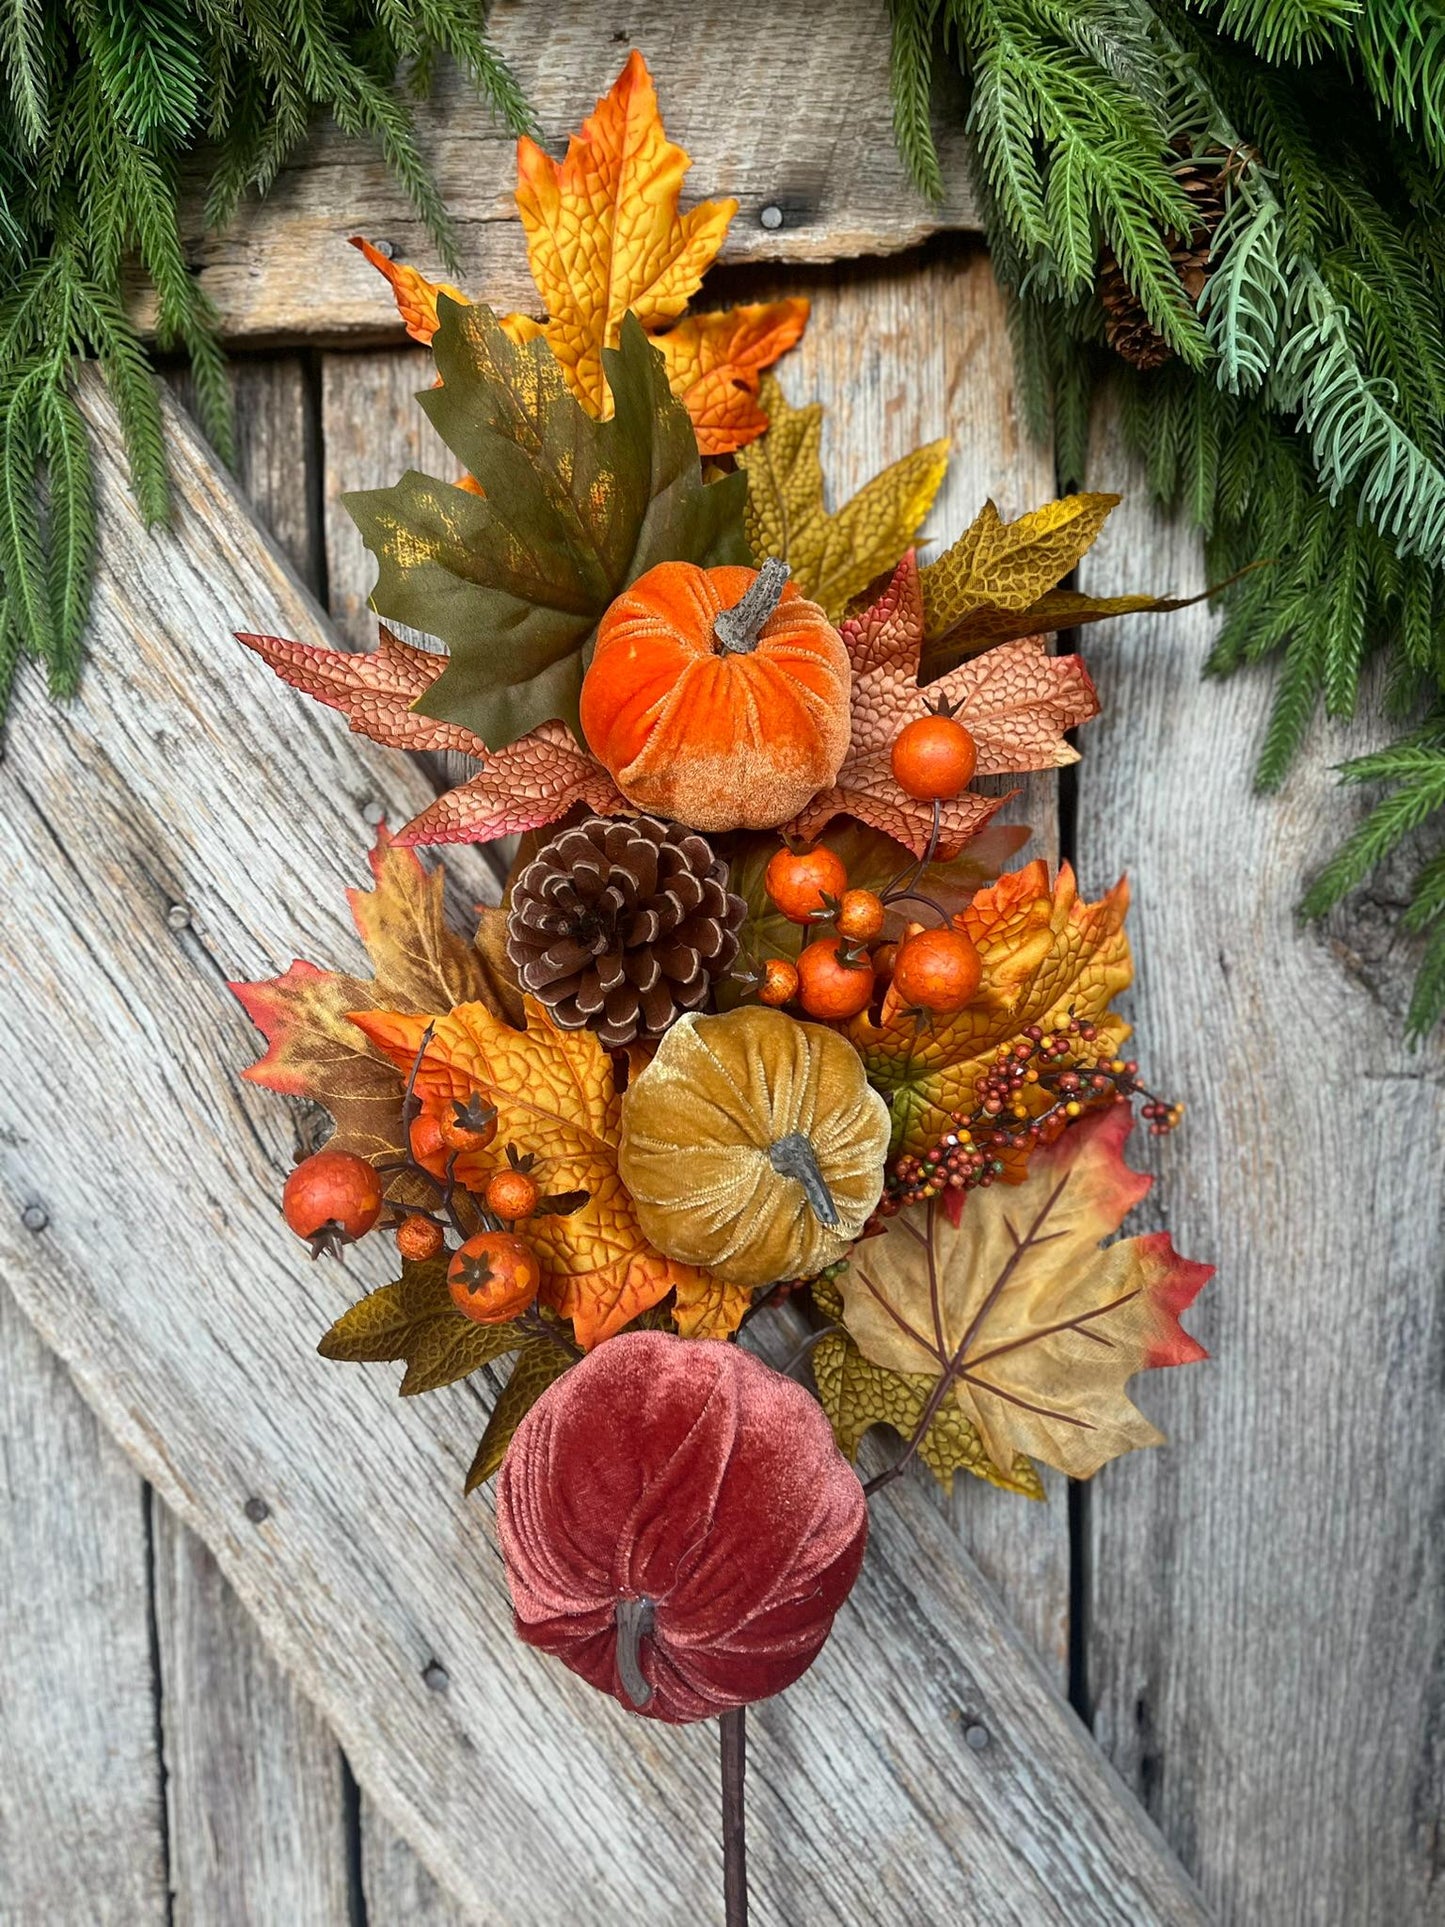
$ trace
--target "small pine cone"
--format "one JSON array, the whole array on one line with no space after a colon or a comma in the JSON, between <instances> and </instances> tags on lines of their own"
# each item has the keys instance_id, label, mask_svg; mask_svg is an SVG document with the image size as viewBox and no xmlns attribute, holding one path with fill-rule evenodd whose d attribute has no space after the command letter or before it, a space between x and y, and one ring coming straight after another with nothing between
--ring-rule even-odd
<instances>
[{"instance_id":1,"label":"small pine cone","mask_svg":"<svg viewBox=\"0 0 1445 1927\"><path fill-rule=\"evenodd\" d=\"M564 1028L591 1028L609 1050L664 1032L680 1013L703 1006L715 981L736 959L746 904L727 888L729 870L701 834L644 816L634 819L591 818L554 836L524 869L513 886L507 929L507 950L523 989L538 998Z\"/></svg>"},{"instance_id":2,"label":"small pine cone","mask_svg":"<svg viewBox=\"0 0 1445 1927\"><path fill-rule=\"evenodd\" d=\"M1223 153L1209 153L1194 159L1185 147L1171 171L1193 207L1196 218L1188 236L1169 231L1164 235L1174 269L1191 303L1197 305L1212 270L1212 239L1224 212L1224 180L1232 159ZM1104 311L1105 332L1109 345L1121 358L1143 371L1153 370L1171 359L1174 351L1152 326L1111 250L1106 249L1101 259L1098 290Z\"/></svg>"}]
</instances>

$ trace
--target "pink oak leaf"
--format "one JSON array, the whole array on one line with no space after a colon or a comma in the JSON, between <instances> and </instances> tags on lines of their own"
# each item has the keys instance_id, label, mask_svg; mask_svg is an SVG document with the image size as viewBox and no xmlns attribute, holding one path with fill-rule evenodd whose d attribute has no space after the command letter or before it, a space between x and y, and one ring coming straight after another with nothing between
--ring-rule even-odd
<instances>
[{"instance_id":1,"label":"pink oak leaf","mask_svg":"<svg viewBox=\"0 0 1445 1927\"><path fill-rule=\"evenodd\" d=\"M850 748L833 787L819 793L789 827L799 837L812 840L837 814L851 814L921 855L932 830L932 805L908 796L891 774L891 747L901 728L944 698L975 738L980 776L1041 770L1078 760L1062 733L1098 713L1098 695L1080 657L1050 655L1040 635L1003 643L968 661L925 688L917 684L918 664L924 637L924 616L916 555L908 551L879 600L840 626L854 670ZM946 859L958 853L1007 800L967 790L941 807L938 855Z\"/></svg>"},{"instance_id":2,"label":"pink oak leaf","mask_svg":"<svg viewBox=\"0 0 1445 1927\"><path fill-rule=\"evenodd\" d=\"M558 720L546 722L503 750L492 754L477 734L460 725L425 717L412 707L445 669L446 658L403 642L382 625L378 649L367 654L337 651L272 636L240 633L236 639L259 656L287 683L347 716L351 729L391 748L462 753L484 764L476 775L440 797L393 838L399 846L486 841L548 825L580 802L601 815L637 814L602 767Z\"/></svg>"}]
</instances>

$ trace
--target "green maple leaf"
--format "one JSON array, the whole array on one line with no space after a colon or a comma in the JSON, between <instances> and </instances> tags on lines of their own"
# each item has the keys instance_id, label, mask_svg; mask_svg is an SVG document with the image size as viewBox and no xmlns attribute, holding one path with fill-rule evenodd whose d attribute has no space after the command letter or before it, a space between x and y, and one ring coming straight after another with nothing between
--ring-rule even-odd
<instances>
[{"instance_id":1,"label":"green maple leaf","mask_svg":"<svg viewBox=\"0 0 1445 1927\"><path fill-rule=\"evenodd\" d=\"M544 339L516 346L484 305L462 306L443 297L433 347L441 384L418 397L425 411L482 495L410 470L391 488L351 494L343 500L380 567L371 603L378 613L439 637L451 651L449 665L416 706L422 714L468 727L496 751L550 718L561 718L580 736L577 699L596 625L609 604L629 584L660 561L680 559L711 566L750 560L742 519L748 484L740 473L704 484L691 418L669 390L663 361L632 314L623 321L619 348L601 354L616 410L610 420L597 421L579 404Z\"/></svg>"},{"instance_id":2,"label":"green maple leaf","mask_svg":"<svg viewBox=\"0 0 1445 1927\"><path fill-rule=\"evenodd\" d=\"M513 1323L481 1324L464 1316L453 1304L447 1282L447 1260L405 1265L403 1278L370 1293L341 1316L321 1340L317 1351L329 1359L366 1362L402 1360L408 1365L400 1387L401 1396L410 1396L455 1382L524 1344L524 1338Z\"/></svg>"},{"instance_id":3,"label":"green maple leaf","mask_svg":"<svg viewBox=\"0 0 1445 1927\"><path fill-rule=\"evenodd\" d=\"M865 1357L849 1333L841 1327L817 1340L811 1351L811 1364L819 1400L831 1424L840 1450L853 1462L863 1438L875 1425L886 1425L905 1440L913 1434L937 1382L930 1375L904 1373L880 1367ZM941 1407L920 1444L918 1454L946 1492L951 1491L954 1473L962 1469L996 1486L1040 1501L1046 1496L1036 1468L1027 1456L1018 1454L1008 1475L994 1465L975 1428L951 1400ZM842 1318L842 1297L832 1288L814 1283L813 1297L826 1316Z\"/></svg>"},{"instance_id":4,"label":"green maple leaf","mask_svg":"<svg viewBox=\"0 0 1445 1927\"><path fill-rule=\"evenodd\" d=\"M543 1393L572 1363L563 1349L545 1338L529 1338L522 1346L506 1386L498 1396L466 1478L465 1491L469 1494L490 1479L501 1465L519 1424Z\"/></svg>"}]
</instances>

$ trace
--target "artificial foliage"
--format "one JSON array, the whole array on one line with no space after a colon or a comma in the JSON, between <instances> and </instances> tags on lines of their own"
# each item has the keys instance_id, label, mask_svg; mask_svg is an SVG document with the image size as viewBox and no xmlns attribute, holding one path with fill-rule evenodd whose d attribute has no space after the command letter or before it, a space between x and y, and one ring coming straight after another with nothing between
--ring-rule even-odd
<instances>
[{"instance_id":1,"label":"artificial foliage","mask_svg":"<svg viewBox=\"0 0 1445 1927\"><path fill-rule=\"evenodd\" d=\"M1430 0L892 0L895 129L919 185L942 192L928 109L936 61L956 61L967 81L973 172L996 272L1013 299L1017 357L1034 426L1054 433L1061 483L1077 488L1087 475L1091 406L1103 383L1118 391L1121 426L1161 503L1183 507L1204 532L1211 579L1226 582L1226 618L1208 667L1216 675L1268 660L1275 690L1256 765L1261 788L1279 786L1317 714L1353 716L1371 659L1381 659L1387 709L1404 720L1434 713L1445 687L1445 17ZM1445 754L1431 725L1387 753L1348 766L1350 782L1397 784L1347 850L1311 885L1303 908L1318 916L1360 882L1383 851L1423 824L1438 834ZM1438 857L1419 870L1408 923L1430 936L1407 1024L1419 1036L1445 1011L1445 905Z\"/></svg>"},{"instance_id":2,"label":"artificial foliage","mask_svg":"<svg viewBox=\"0 0 1445 1927\"><path fill-rule=\"evenodd\" d=\"M95 548L94 479L85 428L72 395L79 362L98 361L121 419L137 502L148 522L164 520L169 501L159 394L124 279L132 263L154 290L156 346L190 361L195 410L219 453L229 457L233 439L229 392L213 311L186 258L178 212L183 165L204 179L206 226L224 230L248 193L265 193L321 116L377 146L448 260L453 256L451 223L418 144L408 95L425 91L441 57L464 68L498 117L516 132L531 124L526 102L484 34L485 6L470 0L6 0L0 14L0 717L23 654L43 662L54 694L73 692L79 675Z\"/></svg>"},{"instance_id":3,"label":"artificial foliage","mask_svg":"<svg viewBox=\"0 0 1445 1927\"><path fill-rule=\"evenodd\" d=\"M319 1340L324 1357L386 1367L407 1398L466 1380L485 1406L465 1490L495 1484L497 1529L518 1635L636 1713L682 1724L717 1716L722 1734L726 1919L744 1923L743 1708L797 1681L826 1639L862 1565L871 1499L917 1463L946 1487L962 1471L1014 1498L1044 1499L1044 1468L1083 1479L1125 1451L1161 1441L1125 1390L1139 1372L1205 1356L1180 1323L1210 1269L1177 1256L1164 1233L1114 1238L1148 1186L1122 1159L1136 1114L1161 1137L1181 1113L1143 1085L1118 1002L1132 979L1123 883L1090 901L1066 866L1010 865L1028 836L975 781L1063 767L1099 703L1084 661L1046 646L1061 600L1090 620L1159 601L1145 594L1092 605L1059 585L1102 528L1116 498L1075 493L1005 524L991 503L926 567L912 546L947 464L942 441L913 452L840 507L821 468L817 406L791 407L771 377L746 386L729 466L712 451L717 419L677 390L664 345L717 223L687 225L647 71L635 55L561 164L519 152L521 208L543 237L534 266L549 321L506 316L388 263L399 303L431 341L441 381L421 394L464 473L403 481L352 504L381 559L375 603L450 648L380 639L358 656L244 634L254 658L382 744L466 753L480 767L372 853L373 889L352 893L371 978L298 962L273 980L234 987L268 1043L250 1079L331 1112L334 1134L287 1179L282 1215L314 1255L367 1238L394 1244L398 1276L345 1308ZM455 929L417 845L494 841L522 829L500 903ZM593 298L589 263L623 276L638 232L657 261L687 260L669 318ZM585 160L606 187L549 224L536 182L562 194ZM551 249L560 234L579 286L553 286Z\"/></svg>"}]
</instances>

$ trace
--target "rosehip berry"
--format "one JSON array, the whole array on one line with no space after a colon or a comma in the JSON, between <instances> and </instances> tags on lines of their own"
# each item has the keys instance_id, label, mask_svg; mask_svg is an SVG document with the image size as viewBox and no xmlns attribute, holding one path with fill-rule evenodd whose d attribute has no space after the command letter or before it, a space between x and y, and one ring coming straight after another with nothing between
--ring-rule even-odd
<instances>
[{"instance_id":1,"label":"rosehip berry","mask_svg":"<svg viewBox=\"0 0 1445 1927\"><path fill-rule=\"evenodd\" d=\"M948 800L959 795L973 775L977 760L976 746L970 731L953 717L932 713L908 723L895 739L891 753L891 766L895 779L908 795L923 801Z\"/></svg>"},{"instance_id":2,"label":"rosehip berry","mask_svg":"<svg viewBox=\"0 0 1445 1927\"><path fill-rule=\"evenodd\" d=\"M799 975L797 967L791 961L781 958L768 958L763 965L762 980L757 992L760 1003L777 1008L789 1002L798 993Z\"/></svg>"},{"instance_id":3,"label":"rosehip berry","mask_svg":"<svg viewBox=\"0 0 1445 1927\"><path fill-rule=\"evenodd\" d=\"M785 847L776 852L767 866L764 883L767 894L778 910L790 921L805 925L827 912L826 898L838 899L847 887L847 872L842 860L826 846L819 845L802 853Z\"/></svg>"},{"instance_id":4,"label":"rosehip berry","mask_svg":"<svg viewBox=\"0 0 1445 1927\"><path fill-rule=\"evenodd\" d=\"M466 1317L483 1324L506 1322L526 1310L535 1300L540 1282L540 1266L534 1250L519 1237L509 1232L483 1232L466 1241L452 1257L448 1270L448 1286L454 1304Z\"/></svg>"},{"instance_id":5,"label":"rosehip berry","mask_svg":"<svg viewBox=\"0 0 1445 1927\"><path fill-rule=\"evenodd\" d=\"M507 1168L496 1173L488 1182L484 1197L485 1207L491 1214L510 1223L529 1217L535 1210L540 1198L540 1187L527 1172L513 1168Z\"/></svg>"},{"instance_id":6,"label":"rosehip berry","mask_svg":"<svg viewBox=\"0 0 1445 1927\"><path fill-rule=\"evenodd\" d=\"M883 902L874 892L860 888L850 888L843 893L835 924L840 934L851 941L867 944L879 937L884 927L886 912Z\"/></svg>"},{"instance_id":7,"label":"rosehip berry","mask_svg":"<svg viewBox=\"0 0 1445 1927\"><path fill-rule=\"evenodd\" d=\"M422 1113L412 1120L409 1131L410 1148L413 1158L425 1168L432 1169L439 1175L447 1153L439 1118L432 1114Z\"/></svg>"},{"instance_id":8,"label":"rosehip berry","mask_svg":"<svg viewBox=\"0 0 1445 1927\"><path fill-rule=\"evenodd\" d=\"M441 1113L439 1127L442 1141L449 1151L460 1152L480 1151L490 1145L498 1132L497 1112L474 1092L465 1104L455 1101Z\"/></svg>"},{"instance_id":9,"label":"rosehip berry","mask_svg":"<svg viewBox=\"0 0 1445 1927\"><path fill-rule=\"evenodd\" d=\"M797 963L802 1006L809 1015L828 1021L852 1018L866 1007L873 993L874 977L870 961L866 956L852 962L845 939L831 937L818 940L803 949Z\"/></svg>"},{"instance_id":10,"label":"rosehip berry","mask_svg":"<svg viewBox=\"0 0 1445 1927\"><path fill-rule=\"evenodd\" d=\"M396 1229L396 1243L399 1255L406 1261L420 1263L436 1258L444 1248L445 1238L442 1227L426 1216L418 1213L408 1215Z\"/></svg>"},{"instance_id":11,"label":"rosehip berry","mask_svg":"<svg viewBox=\"0 0 1445 1927\"><path fill-rule=\"evenodd\" d=\"M382 1210L383 1198L381 1181L373 1167L364 1159L350 1152L321 1150L298 1164L286 1179L282 1200L283 1214L292 1231L312 1245L313 1256L359 1239L373 1228Z\"/></svg>"},{"instance_id":12,"label":"rosehip berry","mask_svg":"<svg viewBox=\"0 0 1445 1927\"><path fill-rule=\"evenodd\" d=\"M976 948L966 933L947 927L924 929L909 936L900 947L895 962L892 983L893 992L906 1006L938 1014L951 1014L962 1008L977 991L982 975L982 965Z\"/></svg>"}]
</instances>

